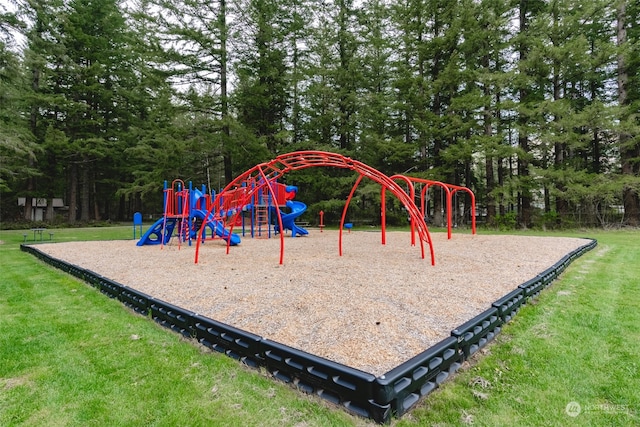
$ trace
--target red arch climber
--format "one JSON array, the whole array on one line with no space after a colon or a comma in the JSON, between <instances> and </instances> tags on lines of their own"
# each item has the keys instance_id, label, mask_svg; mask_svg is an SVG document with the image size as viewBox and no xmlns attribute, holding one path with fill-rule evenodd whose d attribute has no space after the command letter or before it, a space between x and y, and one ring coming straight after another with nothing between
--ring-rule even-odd
<instances>
[{"instance_id":1,"label":"red arch climber","mask_svg":"<svg viewBox=\"0 0 640 427\"><path fill-rule=\"evenodd\" d=\"M414 202L413 198L404 191L402 187L389 177L381 172L363 163L336 153L317 151L299 151L281 155L270 161L259 164L238 176L217 195L206 217L211 219L216 215L237 215L241 210L242 206L246 205L256 191L267 191L275 198L272 182L289 172L314 167L333 167L357 171L359 175L344 206L340 224L339 251L342 256L342 232L348 206L358 185L364 177L368 178L380 184L385 191L389 190L401 201L410 217L413 230L417 231L420 241L422 258L425 258L424 242L429 244L432 265L435 264L434 252L431 238L424 217ZM199 249L205 228L203 224L200 230L200 234L196 244L195 263L198 263ZM284 262L284 235L280 232L280 265ZM279 208L276 206L280 230L283 230ZM222 205L227 206L222 214L213 211ZM412 233L412 245L415 245L415 233ZM227 239L227 252L229 251L230 239ZM231 232L235 221L231 220ZM385 240L383 233L383 245Z\"/></svg>"},{"instance_id":2,"label":"red arch climber","mask_svg":"<svg viewBox=\"0 0 640 427\"><path fill-rule=\"evenodd\" d=\"M415 183L423 184L420 196L420 210L424 218L426 214L426 208L427 192L431 186L436 186L441 188L446 195L447 231L448 239L451 239L452 231L452 201L453 195L460 191L465 192L470 196L471 214L471 224L472 234L476 235L476 223L475 200L475 196L472 190L466 187L445 183L437 181L400 175L392 175L389 179L396 180L403 180L407 184L408 190L407 192L414 201L415 199ZM383 202L385 195L385 189L383 188L381 197ZM384 207L384 203L382 203L382 216L385 217ZM383 234L384 232L384 218L382 222Z\"/></svg>"}]
</instances>

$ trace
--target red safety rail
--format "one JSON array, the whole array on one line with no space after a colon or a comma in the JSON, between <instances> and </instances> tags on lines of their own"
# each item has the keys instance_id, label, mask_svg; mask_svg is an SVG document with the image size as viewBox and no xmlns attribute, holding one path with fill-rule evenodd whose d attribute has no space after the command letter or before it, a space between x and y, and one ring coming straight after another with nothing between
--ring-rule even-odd
<instances>
[{"instance_id":1,"label":"red safety rail","mask_svg":"<svg viewBox=\"0 0 640 427\"><path fill-rule=\"evenodd\" d=\"M238 198L239 204L235 207L237 211L248 202L253 194L265 186L267 182L271 182L290 171L299 170L314 167L334 167L353 170L360 174L345 204L340 224L339 243L339 251L342 256L342 232L348 206L356 189L363 177L371 179L390 191L402 202L411 218L420 239L422 257L425 258L424 243L429 243L432 264L435 264L435 260L432 242L423 216L411 197L393 180L381 172L363 163L336 153L317 151L299 151L281 155L268 162L257 165L235 178L217 197L213 204L212 209L220 204L219 198L225 198L225 193L242 188L242 183L251 181L255 184L253 188L249 188L246 194L248 198ZM280 233L280 264L283 264L284 248L284 233ZM198 262L201 235L197 240L195 255L195 262ZM277 216L280 230L283 230L280 209L276 203ZM273 184L268 186L268 189L274 200L278 200ZM229 251L230 238L227 247ZM413 236L412 232L412 244L414 244Z\"/></svg>"},{"instance_id":2,"label":"red safety rail","mask_svg":"<svg viewBox=\"0 0 640 427\"><path fill-rule=\"evenodd\" d=\"M182 180L177 179L172 182L171 187L165 189L165 216L172 218L175 217L182 217L185 211L184 206L188 206L189 191L186 189Z\"/></svg>"},{"instance_id":3,"label":"red safety rail","mask_svg":"<svg viewBox=\"0 0 640 427\"><path fill-rule=\"evenodd\" d=\"M232 190L226 191L221 192L216 198L219 209L218 213L223 215L224 217L228 218L230 217L229 212L234 213L238 209L243 207L246 203L248 191L245 187L241 187ZM216 203L214 201L214 206Z\"/></svg>"},{"instance_id":4,"label":"red safety rail","mask_svg":"<svg viewBox=\"0 0 640 427\"><path fill-rule=\"evenodd\" d=\"M286 204L287 198L287 194L286 190L287 186L288 185L276 182L272 184L273 193L275 198L275 203L273 204L276 204L280 206L285 206Z\"/></svg>"}]
</instances>

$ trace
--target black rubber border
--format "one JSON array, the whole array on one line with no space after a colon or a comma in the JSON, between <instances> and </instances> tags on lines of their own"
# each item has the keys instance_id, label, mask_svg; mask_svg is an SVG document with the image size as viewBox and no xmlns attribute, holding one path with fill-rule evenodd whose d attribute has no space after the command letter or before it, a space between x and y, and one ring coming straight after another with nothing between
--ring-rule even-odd
<instances>
[{"instance_id":1,"label":"black rubber border","mask_svg":"<svg viewBox=\"0 0 640 427\"><path fill-rule=\"evenodd\" d=\"M292 385L307 393L313 393L357 415L382 423L389 423L392 417L400 417L457 371L461 364L494 339L504 324L512 319L523 305L535 298L561 274L571 262L597 245L596 239L588 239L588 243L568 254L551 267L496 301L486 310L453 330L450 336L379 377L282 344L200 315L152 297L93 272L51 257L33 246L22 244L21 250L30 253L43 261L88 283L110 298L114 298L141 315L152 317L154 321L186 337L194 338L202 345L240 361L251 367L264 367L276 378Z\"/></svg>"}]
</instances>

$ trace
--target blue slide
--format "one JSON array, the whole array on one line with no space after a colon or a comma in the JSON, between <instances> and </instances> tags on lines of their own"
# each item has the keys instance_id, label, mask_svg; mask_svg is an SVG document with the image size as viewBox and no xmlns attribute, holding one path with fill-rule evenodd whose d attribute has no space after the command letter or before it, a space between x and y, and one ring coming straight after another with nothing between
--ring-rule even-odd
<instances>
[{"instance_id":1,"label":"blue slide","mask_svg":"<svg viewBox=\"0 0 640 427\"><path fill-rule=\"evenodd\" d=\"M230 245L238 245L241 241L240 236L234 233L230 233L223 225L221 221L217 220L211 219L206 225L217 235L226 241L230 237ZM194 210L193 215L203 221L205 217L207 212L203 210ZM211 213L210 219L213 215Z\"/></svg>"},{"instance_id":2,"label":"blue slide","mask_svg":"<svg viewBox=\"0 0 640 427\"><path fill-rule=\"evenodd\" d=\"M302 202L290 200L286 202L286 206L290 209L290 213L282 214L282 222L284 230L291 230L292 234L292 237L296 237L296 235L308 235L308 230L305 229L296 225L294 221L305 212L307 208L306 204L302 203ZM279 229L276 225L276 231Z\"/></svg>"},{"instance_id":3,"label":"blue slide","mask_svg":"<svg viewBox=\"0 0 640 427\"><path fill-rule=\"evenodd\" d=\"M161 240L163 225L165 222L164 218L160 218L150 227L140 239L137 243L137 246L150 245L167 244L169 241L175 227L176 222L176 218L168 218L166 221L166 230L163 243Z\"/></svg>"},{"instance_id":4,"label":"blue slide","mask_svg":"<svg viewBox=\"0 0 640 427\"><path fill-rule=\"evenodd\" d=\"M137 246L150 245L156 245L161 244L162 234L162 230L164 222L164 218L160 218L146 232L137 243ZM229 239L230 235L230 245L235 245L239 244L241 240L239 235L230 233L223 225L221 221L215 220L207 222L207 226L218 236L225 240ZM174 229L177 222L177 218L168 218L166 221L166 227L163 244L168 244ZM195 217L203 221L206 216L206 211L200 210L194 210L193 213ZM194 233L192 233L192 239L198 236Z\"/></svg>"}]
</instances>

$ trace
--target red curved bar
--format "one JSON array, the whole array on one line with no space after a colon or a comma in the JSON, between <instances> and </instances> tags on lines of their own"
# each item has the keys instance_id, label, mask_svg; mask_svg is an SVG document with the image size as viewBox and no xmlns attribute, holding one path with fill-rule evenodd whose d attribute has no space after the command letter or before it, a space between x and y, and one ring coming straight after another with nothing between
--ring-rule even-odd
<instances>
[{"instance_id":1,"label":"red curved bar","mask_svg":"<svg viewBox=\"0 0 640 427\"><path fill-rule=\"evenodd\" d=\"M421 192L421 206L420 208L423 218L426 213L425 205L426 193L431 185L435 185L441 187L446 194L447 224L447 229L448 239L451 239L452 231L452 196L458 191L465 191L470 195L471 203L471 212L472 234L476 234L475 196L472 190L467 187L444 183L443 182L399 175L393 175L392 179L402 178L412 182L425 184Z\"/></svg>"},{"instance_id":2,"label":"red curved bar","mask_svg":"<svg viewBox=\"0 0 640 427\"><path fill-rule=\"evenodd\" d=\"M351 199L352 199L356 189L361 181L363 176L364 175L360 174L357 179L352 188L345 204L343 208L339 229L339 256L342 256L342 237L344 224L346 215Z\"/></svg>"}]
</instances>

